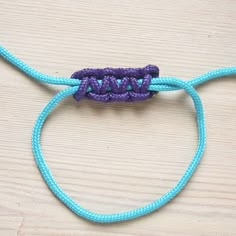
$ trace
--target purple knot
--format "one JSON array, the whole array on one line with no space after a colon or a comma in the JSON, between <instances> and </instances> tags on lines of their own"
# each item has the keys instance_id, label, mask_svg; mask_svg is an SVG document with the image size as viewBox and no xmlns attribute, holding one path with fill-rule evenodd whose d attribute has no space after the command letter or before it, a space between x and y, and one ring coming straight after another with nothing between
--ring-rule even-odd
<instances>
[{"instance_id":1,"label":"purple knot","mask_svg":"<svg viewBox=\"0 0 236 236\"><path fill-rule=\"evenodd\" d=\"M152 78L159 76L159 70L157 66L149 65L143 68L114 68L94 69L86 68L88 69L83 69L72 74L71 78L82 80L78 90L74 95L74 98L78 101L85 97L98 101L104 102L121 101L127 101L127 102L144 100L153 96L157 92L148 90ZM138 83L138 80L141 80L141 84ZM89 87L91 91L87 91ZM116 81L120 79L120 82Z\"/></svg>"}]
</instances>

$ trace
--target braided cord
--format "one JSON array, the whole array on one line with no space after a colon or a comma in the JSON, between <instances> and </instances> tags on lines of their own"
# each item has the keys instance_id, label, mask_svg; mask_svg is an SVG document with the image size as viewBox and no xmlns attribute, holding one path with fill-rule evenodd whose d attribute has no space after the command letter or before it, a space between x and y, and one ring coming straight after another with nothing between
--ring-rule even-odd
<instances>
[{"instance_id":1,"label":"braided cord","mask_svg":"<svg viewBox=\"0 0 236 236\"><path fill-rule=\"evenodd\" d=\"M89 220L94 222L105 223L129 220L148 214L160 208L176 196L184 187L191 177L198 165L204 152L206 144L206 132L203 105L200 98L194 87L207 81L224 76L235 75L236 73L236 66L234 67L223 68L212 71L186 82L176 78L168 77L152 78L149 88L152 91L168 91L182 89L186 91L189 94L193 101L196 112L196 118L198 129L198 143L195 154L183 175L179 180L176 185L161 197L145 206L129 211L113 214L98 214L90 211L82 207L78 204L61 189L52 175L50 170L45 161L43 154L42 154L40 141L42 128L44 123L48 116L61 100L68 96L73 95L79 88L81 81L76 79L56 77L45 75L35 70L17 58L0 45L0 55L8 61L30 76L37 80L45 83L71 86L61 91L54 96L40 113L34 125L32 137L32 147L36 162L43 178L50 189L58 199L76 214ZM142 83L141 77L138 83ZM88 87L88 92L92 89ZM130 90L129 86L126 90Z\"/></svg>"}]
</instances>

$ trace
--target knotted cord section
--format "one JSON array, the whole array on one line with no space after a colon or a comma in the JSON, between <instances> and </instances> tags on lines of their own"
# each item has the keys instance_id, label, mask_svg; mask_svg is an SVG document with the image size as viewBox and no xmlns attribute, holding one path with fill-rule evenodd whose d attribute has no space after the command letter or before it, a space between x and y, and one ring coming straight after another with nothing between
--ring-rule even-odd
<instances>
[{"instance_id":1,"label":"knotted cord section","mask_svg":"<svg viewBox=\"0 0 236 236\"><path fill-rule=\"evenodd\" d=\"M159 68L153 65L149 65L143 68L115 68L93 69L84 69L76 72L72 74L71 78L75 79L79 79L81 82L78 89L74 95L74 97L78 102L84 97L94 100L102 102L124 101L128 102L145 100L153 96L157 92L148 90L150 84L152 79L159 76Z\"/></svg>"}]
</instances>

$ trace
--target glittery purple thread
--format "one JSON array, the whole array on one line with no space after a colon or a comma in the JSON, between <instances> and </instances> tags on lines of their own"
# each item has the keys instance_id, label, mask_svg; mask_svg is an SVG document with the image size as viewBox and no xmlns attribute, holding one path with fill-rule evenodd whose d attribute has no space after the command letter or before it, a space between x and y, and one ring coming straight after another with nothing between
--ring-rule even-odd
<instances>
[{"instance_id":1,"label":"glittery purple thread","mask_svg":"<svg viewBox=\"0 0 236 236\"><path fill-rule=\"evenodd\" d=\"M93 69L84 69L76 72L72 74L71 78L82 80L78 90L74 95L74 98L79 101L84 97L98 101L102 102L123 101L130 102L135 101L139 101L144 100L153 96L157 92L153 91L149 91L148 88L152 78L159 76L159 70L157 66L149 65L143 68L115 68ZM142 79L141 85L138 84L138 79ZM122 81L118 84L118 79ZM90 86L91 91L87 91ZM132 90L127 90L129 86ZM101 80L101 83L98 81Z\"/></svg>"}]
</instances>

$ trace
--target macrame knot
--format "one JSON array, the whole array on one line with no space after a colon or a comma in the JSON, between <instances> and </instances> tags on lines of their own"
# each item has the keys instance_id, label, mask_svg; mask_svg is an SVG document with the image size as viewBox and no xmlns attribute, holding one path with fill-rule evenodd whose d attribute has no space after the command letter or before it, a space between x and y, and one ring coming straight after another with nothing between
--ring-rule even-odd
<instances>
[{"instance_id":1,"label":"macrame knot","mask_svg":"<svg viewBox=\"0 0 236 236\"><path fill-rule=\"evenodd\" d=\"M159 70L157 66L149 65L143 68L115 68L93 69L88 68L76 72L72 74L71 78L81 80L78 91L74 94L74 98L79 101L84 97L98 101L102 102L123 101L129 102L134 101L139 101L144 100L153 96L157 92L148 90L152 78L159 76Z\"/></svg>"}]
</instances>

